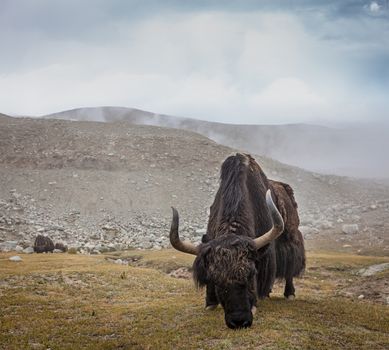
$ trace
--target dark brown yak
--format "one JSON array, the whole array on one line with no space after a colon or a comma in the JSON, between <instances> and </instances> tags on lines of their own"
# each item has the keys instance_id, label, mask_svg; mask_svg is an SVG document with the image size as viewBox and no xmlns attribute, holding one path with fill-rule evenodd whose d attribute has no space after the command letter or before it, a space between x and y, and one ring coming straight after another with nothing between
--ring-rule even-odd
<instances>
[{"instance_id":1,"label":"dark brown yak","mask_svg":"<svg viewBox=\"0 0 389 350\"><path fill-rule=\"evenodd\" d=\"M170 240L173 247L183 252L196 255L193 267L195 283L200 287L206 286L206 309L213 309L220 303L224 309L226 325L231 328L251 327L257 297L262 298L269 296L276 277L286 279L285 297L290 298L294 297L293 278L301 273L305 266L305 254L302 236L298 229L299 220L297 212L297 206L290 186L279 182L269 181L259 166L250 155L238 154L227 158L221 166L220 186L210 210L207 232L203 237L202 244L196 246L189 242L180 241L178 230L179 219L177 210L173 208L173 217L170 234ZM279 209L277 209L272 199L272 194Z\"/></svg>"},{"instance_id":2,"label":"dark brown yak","mask_svg":"<svg viewBox=\"0 0 389 350\"><path fill-rule=\"evenodd\" d=\"M34 251L37 253L51 252L52 253L54 249L54 244L52 240L48 237L42 235L38 235L35 240L34 245Z\"/></svg>"}]
</instances>

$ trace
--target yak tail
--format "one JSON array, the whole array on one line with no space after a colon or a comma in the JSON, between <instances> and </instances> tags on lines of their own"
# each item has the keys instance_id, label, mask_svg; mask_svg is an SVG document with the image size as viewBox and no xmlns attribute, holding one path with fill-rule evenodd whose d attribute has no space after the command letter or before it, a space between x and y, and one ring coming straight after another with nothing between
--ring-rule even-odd
<instances>
[{"instance_id":1,"label":"yak tail","mask_svg":"<svg viewBox=\"0 0 389 350\"><path fill-rule=\"evenodd\" d=\"M290 241L285 242L281 240L276 242L276 257L277 267L276 278L288 278L297 277L301 275L305 269L306 261L304 245L301 233L299 230L297 234L301 235L301 239Z\"/></svg>"}]
</instances>

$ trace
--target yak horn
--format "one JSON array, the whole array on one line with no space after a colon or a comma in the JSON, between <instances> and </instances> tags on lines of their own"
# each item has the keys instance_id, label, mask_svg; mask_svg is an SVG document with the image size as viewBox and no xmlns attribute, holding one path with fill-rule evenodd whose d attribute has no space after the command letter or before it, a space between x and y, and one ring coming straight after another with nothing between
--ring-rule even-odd
<instances>
[{"instance_id":1,"label":"yak horn","mask_svg":"<svg viewBox=\"0 0 389 350\"><path fill-rule=\"evenodd\" d=\"M284 223L282 217L274 203L271 194L270 190L267 190L266 195L266 201L268 208L269 208L273 223L273 227L269 231L258 238L254 239L254 243L257 249L261 248L275 239L283 232L284 228Z\"/></svg>"},{"instance_id":2,"label":"yak horn","mask_svg":"<svg viewBox=\"0 0 389 350\"><path fill-rule=\"evenodd\" d=\"M199 251L199 248L192 243L187 241L181 241L179 237L178 231L179 221L179 216L177 211L173 206L172 208L173 212L173 216L171 226L169 238L172 246L179 251L190 254L197 255Z\"/></svg>"}]
</instances>

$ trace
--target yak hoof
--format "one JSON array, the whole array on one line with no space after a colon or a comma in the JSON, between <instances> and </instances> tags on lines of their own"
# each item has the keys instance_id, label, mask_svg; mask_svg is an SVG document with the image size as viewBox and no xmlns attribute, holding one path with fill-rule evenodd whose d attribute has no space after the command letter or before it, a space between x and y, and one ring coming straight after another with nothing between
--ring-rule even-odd
<instances>
[{"instance_id":1,"label":"yak hoof","mask_svg":"<svg viewBox=\"0 0 389 350\"><path fill-rule=\"evenodd\" d=\"M286 299L291 301L295 299L295 295L290 295L286 297Z\"/></svg>"},{"instance_id":2,"label":"yak hoof","mask_svg":"<svg viewBox=\"0 0 389 350\"><path fill-rule=\"evenodd\" d=\"M205 310L209 311L214 310L216 309L218 305L217 304L215 305L207 305L205 308Z\"/></svg>"},{"instance_id":3,"label":"yak hoof","mask_svg":"<svg viewBox=\"0 0 389 350\"><path fill-rule=\"evenodd\" d=\"M256 306L254 306L251 308L251 312L253 316L255 315L257 310Z\"/></svg>"}]
</instances>

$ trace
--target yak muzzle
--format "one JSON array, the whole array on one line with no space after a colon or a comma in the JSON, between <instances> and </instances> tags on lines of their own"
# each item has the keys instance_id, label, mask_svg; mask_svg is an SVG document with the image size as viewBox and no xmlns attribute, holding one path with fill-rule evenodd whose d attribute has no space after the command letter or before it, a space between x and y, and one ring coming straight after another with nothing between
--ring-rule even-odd
<instances>
[{"instance_id":1,"label":"yak muzzle","mask_svg":"<svg viewBox=\"0 0 389 350\"><path fill-rule=\"evenodd\" d=\"M253 319L252 313L248 313L235 313L230 315L226 315L225 317L225 321L227 326L232 329L246 328L251 327Z\"/></svg>"}]
</instances>

